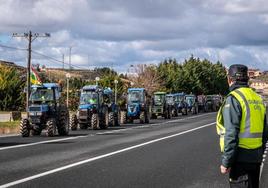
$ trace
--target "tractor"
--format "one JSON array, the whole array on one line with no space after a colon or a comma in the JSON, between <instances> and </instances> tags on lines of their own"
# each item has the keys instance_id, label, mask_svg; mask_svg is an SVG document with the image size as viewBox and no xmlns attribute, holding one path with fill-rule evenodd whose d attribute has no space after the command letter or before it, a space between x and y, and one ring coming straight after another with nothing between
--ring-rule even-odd
<instances>
[{"instance_id":1,"label":"tractor","mask_svg":"<svg viewBox=\"0 0 268 188\"><path fill-rule=\"evenodd\" d=\"M177 117L179 112L178 110L178 106L175 101L175 95L173 94L167 94L166 97L166 102L169 107L171 112L171 116L173 117Z\"/></svg>"},{"instance_id":2,"label":"tractor","mask_svg":"<svg viewBox=\"0 0 268 188\"><path fill-rule=\"evenodd\" d=\"M150 98L144 88L129 88L128 91L127 96L127 100L126 107L121 113L121 123L128 123L126 122L134 123L132 122L136 119L139 119L141 124L145 123L149 123L150 119Z\"/></svg>"},{"instance_id":3,"label":"tractor","mask_svg":"<svg viewBox=\"0 0 268 188\"><path fill-rule=\"evenodd\" d=\"M106 106L107 104L109 114L108 117L109 126L120 126L120 111L119 106L115 103L113 91L109 88L105 88L107 89L104 89L104 102Z\"/></svg>"},{"instance_id":4,"label":"tractor","mask_svg":"<svg viewBox=\"0 0 268 188\"><path fill-rule=\"evenodd\" d=\"M58 84L54 83L44 83L40 85L31 85L31 92L29 100L29 106L27 110L28 116L26 119L22 119L20 126L20 132L23 137L28 137L31 135L41 135L42 130L46 130L46 135L51 137L56 135L57 131L60 136L68 135L69 131L69 112L65 104L60 103L61 92L61 88Z\"/></svg>"},{"instance_id":5,"label":"tractor","mask_svg":"<svg viewBox=\"0 0 268 188\"><path fill-rule=\"evenodd\" d=\"M204 95L199 95L197 96L198 106L198 111L200 112L202 112L200 111L205 112L205 110L206 96Z\"/></svg>"},{"instance_id":6,"label":"tractor","mask_svg":"<svg viewBox=\"0 0 268 188\"><path fill-rule=\"evenodd\" d=\"M151 116L153 119L157 119L158 116L161 116L165 118L166 119L170 119L171 117L171 106L167 104L166 99L166 92L155 92L153 97L152 104L152 112Z\"/></svg>"},{"instance_id":7,"label":"tractor","mask_svg":"<svg viewBox=\"0 0 268 188\"><path fill-rule=\"evenodd\" d=\"M185 93L181 92L182 93L175 93L174 95L175 99L175 103L177 111L176 117L177 115L178 117L178 113L182 113L182 115L187 115L188 113L188 105L185 99Z\"/></svg>"},{"instance_id":8,"label":"tractor","mask_svg":"<svg viewBox=\"0 0 268 188\"><path fill-rule=\"evenodd\" d=\"M191 94L187 95L185 95L185 99L187 103L188 108L188 112L191 112L193 114L197 114L198 112L198 104L197 97L195 95Z\"/></svg>"},{"instance_id":9,"label":"tractor","mask_svg":"<svg viewBox=\"0 0 268 188\"><path fill-rule=\"evenodd\" d=\"M100 87L97 85L85 85L81 90L80 99L80 103L76 114L71 115L71 129L76 131L79 124L80 129L86 129L91 126L93 130L99 129L105 129L108 127L109 123L109 115L108 106L105 104L104 99L104 90Z\"/></svg>"}]
</instances>

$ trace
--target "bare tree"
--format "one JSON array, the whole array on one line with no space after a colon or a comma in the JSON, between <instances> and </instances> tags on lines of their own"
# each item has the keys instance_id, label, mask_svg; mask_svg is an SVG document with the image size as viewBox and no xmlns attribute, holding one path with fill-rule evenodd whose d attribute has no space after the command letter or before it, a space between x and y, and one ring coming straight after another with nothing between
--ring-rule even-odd
<instances>
[{"instance_id":1,"label":"bare tree","mask_svg":"<svg viewBox=\"0 0 268 188\"><path fill-rule=\"evenodd\" d=\"M140 64L134 67L135 73L135 74L130 75L129 78L133 84L133 87L138 87L145 88L150 96L151 94L152 96L153 92L154 92L160 89L161 89L162 85L163 85L161 80L157 72L157 66L153 65L148 65Z\"/></svg>"}]
</instances>

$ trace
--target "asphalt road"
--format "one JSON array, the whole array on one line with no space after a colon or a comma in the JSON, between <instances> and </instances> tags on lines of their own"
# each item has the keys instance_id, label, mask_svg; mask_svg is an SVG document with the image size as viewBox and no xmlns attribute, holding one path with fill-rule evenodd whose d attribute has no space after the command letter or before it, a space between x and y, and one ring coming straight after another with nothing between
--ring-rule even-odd
<instances>
[{"instance_id":1,"label":"asphalt road","mask_svg":"<svg viewBox=\"0 0 268 188\"><path fill-rule=\"evenodd\" d=\"M228 177L219 173L220 155L218 145L218 139L216 135L215 122L216 113L210 113L208 114L200 114L196 116L182 116L168 120L161 119L153 120L150 125L130 124L116 128L116 127L98 131L88 130L71 131L69 137L57 137L49 138L44 136L24 138L17 136L0 138L0 187L14 186L15 187L53 187L57 188L62 187L66 188L81 187L106 188L110 187L123 188L133 187L150 188L166 188L170 187L195 188L220 188L228 187Z\"/></svg>"}]
</instances>

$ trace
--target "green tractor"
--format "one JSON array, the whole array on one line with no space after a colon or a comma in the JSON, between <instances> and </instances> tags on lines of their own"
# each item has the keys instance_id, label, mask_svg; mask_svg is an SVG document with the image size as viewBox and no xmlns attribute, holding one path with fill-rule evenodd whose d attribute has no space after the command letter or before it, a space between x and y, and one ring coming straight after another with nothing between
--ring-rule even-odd
<instances>
[{"instance_id":1,"label":"green tractor","mask_svg":"<svg viewBox=\"0 0 268 188\"><path fill-rule=\"evenodd\" d=\"M45 83L41 85L31 85L31 93L29 101L29 107L27 110L28 114L28 118L22 120L20 124L20 132L23 137L28 137L31 135L41 135L42 130L46 130L46 135L51 137L56 135L57 131L60 136L68 135L69 131L69 112L65 104L61 104L60 100L61 92L60 94L61 89L59 85L55 83Z\"/></svg>"},{"instance_id":2,"label":"green tractor","mask_svg":"<svg viewBox=\"0 0 268 188\"><path fill-rule=\"evenodd\" d=\"M153 96L152 104L152 108L151 117L153 119L157 119L158 116L161 116L165 118L166 119L170 119L171 117L171 107L166 101L166 92L155 92Z\"/></svg>"}]
</instances>

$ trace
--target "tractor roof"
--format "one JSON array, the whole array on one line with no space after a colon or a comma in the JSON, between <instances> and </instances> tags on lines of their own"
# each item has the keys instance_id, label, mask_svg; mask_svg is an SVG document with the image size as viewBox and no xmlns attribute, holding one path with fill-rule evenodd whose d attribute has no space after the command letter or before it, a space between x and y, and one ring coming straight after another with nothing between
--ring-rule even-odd
<instances>
[{"instance_id":1,"label":"tractor roof","mask_svg":"<svg viewBox=\"0 0 268 188\"><path fill-rule=\"evenodd\" d=\"M145 88L129 88L128 91L143 91L141 92L145 91Z\"/></svg>"},{"instance_id":2,"label":"tractor roof","mask_svg":"<svg viewBox=\"0 0 268 188\"><path fill-rule=\"evenodd\" d=\"M83 87L82 90L87 91L96 91L97 89L101 89L101 87L97 85L87 85Z\"/></svg>"},{"instance_id":3,"label":"tractor roof","mask_svg":"<svg viewBox=\"0 0 268 188\"><path fill-rule=\"evenodd\" d=\"M40 85L33 85L30 87L35 88L60 88L60 86L56 83L44 83Z\"/></svg>"},{"instance_id":4,"label":"tractor roof","mask_svg":"<svg viewBox=\"0 0 268 188\"><path fill-rule=\"evenodd\" d=\"M188 97L195 97L195 95L191 94L189 94L184 96Z\"/></svg>"},{"instance_id":5,"label":"tractor roof","mask_svg":"<svg viewBox=\"0 0 268 188\"><path fill-rule=\"evenodd\" d=\"M113 92L111 88L105 88L104 90L104 94L108 94L106 95L111 94L113 93Z\"/></svg>"},{"instance_id":6,"label":"tractor roof","mask_svg":"<svg viewBox=\"0 0 268 188\"><path fill-rule=\"evenodd\" d=\"M154 92L154 95L165 95L167 93L165 92Z\"/></svg>"},{"instance_id":7,"label":"tractor roof","mask_svg":"<svg viewBox=\"0 0 268 188\"><path fill-rule=\"evenodd\" d=\"M174 93L174 96L185 96L185 93L183 92L179 93Z\"/></svg>"},{"instance_id":8,"label":"tractor roof","mask_svg":"<svg viewBox=\"0 0 268 188\"><path fill-rule=\"evenodd\" d=\"M166 97L173 97L175 95L173 94L167 94Z\"/></svg>"}]
</instances>

